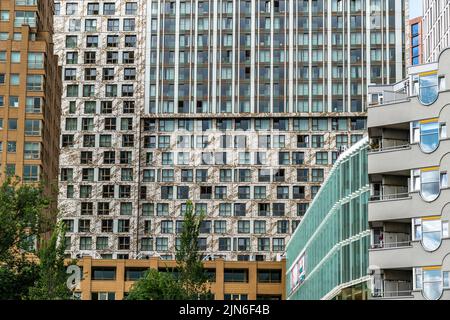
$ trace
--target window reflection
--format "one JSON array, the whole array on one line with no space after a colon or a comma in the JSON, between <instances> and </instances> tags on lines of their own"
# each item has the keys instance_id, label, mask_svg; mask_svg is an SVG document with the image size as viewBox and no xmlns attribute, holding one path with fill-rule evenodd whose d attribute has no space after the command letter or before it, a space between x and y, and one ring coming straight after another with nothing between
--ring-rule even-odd
<instances>
[{"instance_id":1,"label":"window reflection","mask_svg":"<svg viewBox=\"0 0 450 320\"><path fill-rule=\"evenodd\" d=\"M432 201L436 199L439 195L440 191L440 175L438 170L434 170L432 171L422 171L421 174L421 186L420 191L422 198L426 201Z\"/></svg>"},{"instance_id":2,"label":"window reflection","mask_svg":"<svg viewBox=\"0 0 450 320\"><path fill-rule=\"evenodd\" d=\"M427 270L423 269L423 293L424 297L430 300L435 300L439 299L442 294L443 286L442 273L440 269L433 269Z\"/></svg>"},{"instance_id":3,"label":"window reflection","mask_svg":"<svg viewBox=\"0 0 450 320\"><path fill-rule=\"evenodd\" d=\"M421 123L420 126L420 146L423 152L430 153L437 149L439 145L439 123L437 122L430 122L426 123Z\"/></svg>"},{"instance_id":4,"label":"window reflection","mask_svg":"<svg viewBox=\"0 0 450 320\"><path fill-rule=\"evenodd\" d=\"M418 241L420 240L424 249L427 251L433 251L438 249L444 238L448 238L448 221L442 221L440 217L437 216L435 217L417 218L413 219L414 233L414 240Z\"/></svg>"},{"instance_id":5,"label":"window reflection","mask_svg":"<svg viewBox=\"0 0 450 320\"><path fill-rule=\"evenodd\" d=\"M421 103L425 105L429 105L433 103L437 100L438 94L438 78L437 73L435 73L431 74L421 75L419 78L419 99Z\"/></svg>"},{"instance_id":6,"label":"window reflection","mask_svg":"<svg viewBox=\"0 0 450 320\"><path fill-rule=\"evenodd\" d=\"M442 224L440 220L424 220L422 224L422 245L426 251L433 251L439 248L442 238Z\"/></svg>"}]
</instances>

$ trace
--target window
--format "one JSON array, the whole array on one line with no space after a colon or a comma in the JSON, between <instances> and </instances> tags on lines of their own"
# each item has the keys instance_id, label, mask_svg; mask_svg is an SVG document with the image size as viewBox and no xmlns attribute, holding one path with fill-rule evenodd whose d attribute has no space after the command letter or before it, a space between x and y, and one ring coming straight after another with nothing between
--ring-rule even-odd
<instances>
[{"instance_id":1,"label":"window","mask_svg":"<svg viewBox=\"0 0 450 320\"><path fill-rule=\"evenodd\" d=\"M214 221L214 232L217 233L226 233L227 229L227 221L223 220L218 220Z\"/></svg>"},{"instance_id":2,"label":"window","mask_svg":"<svg viewBox=\"0 0 450 320\"><path fill-rule=\"evenodd\" d=\"M115 3L104 3L103 8L103 14L106 15L114 15L115 13Z\"/></svg>"},{"instance_id":3,"label":"window","mask_svg":"<svg viewBox=\"0 0 450 320\"><path fill-rule=\"evenodd\" d=\"M70 19L69 22L69 32L77 32L81 31L81 19Z\"/></svg>"},{"instance_id":4,"label":"window","mask_svg":"<svg viewBox=\"0 0 450 320\"><path fill-rule=\"evenodd\" d=\"M413 219L414 231L414 240L421 240L423 248L427 251L434 251L438 249L441 244L443 238L447 238L449 236L448 231L448 221L442 221L438 218L430 217L425 219Z\"/></svg>"},{"instance_id":5,"label":"window","mask_svg":"<svg viewBox=\"0 0 450 320\"><path fill-rule=\"evenodd\" d=\"M273 238L273 247L272 245L273 251L284 251L285 245L285 239L283 238Z\"/></svg>"},{"instance_id":6,"label":"window","mask_svg":"<svg viewBox=\"0 0 450 320\"><path fill-rule=\"evenodd\" d=\"M135 19L133 18L125 18L123 21L123 31L135 31Z\"/></svg>"},{"instance_id":7,"label":"window","mask_svg":"<svg viewBox=\"0 0 450 320\"><path fill-rule=\"evenodd\" d=\"M160 238L156 238L156 250L159 251L167 251L168 249L168 238L164 238L158 237Z\"/></svg>"},{"instance_id":8,"label":"window","mask_svg":"<svg viewBox=\"0 0 450 320\"><path fill-rule=\"evenodd\" d=\"M19 85L20 83L20 78L19 74L10 74L10 85Z\"/></svg>"},{"instance_id":9,"label":"window","mask_svg":"<svg viewBox=\"0 0 450 320\"><path fill-rule=\"evenodd\" d=\"M254 223L254 227L253 232L257 234L265 234L266 232L266 221L262 220L255 220Z\"/></svg>"},{"instance_id":10,"label":"window","mask_svg":"<svg viewBox=\"0 0 450 320\"><path fill-rule=\"evenodd\" d=\"M229 238L219 238L219 251L230 251L231 249L231 239Z\"/></svg>"},{"instance_id":11,"label":"window","mask_svg":"<svg viewBox=\"0 0 450 320\"><path fill-rule=\"evenodd\" d=\"M101 232L105 233L109 233L113 232L113 220L111 219L105 219L101 220Z\"/></svg>"},{"instance_id":12,"label":"window","mask_svg":"<svg viewBox=\"0 0 450 320\"><path fill-rule=\"evenodd\" d=\"M328 164L328 153L326 152L316 152L316 164Z\"/></svg>"},{"instance_id":13,"label":"window","mask_svg":"<svg viewBox=\"0 0 450 320\"><path fill-rule=\"evenodd\" d=\"M224 282L243 282L247 283L248 281L248 270L246 269L225 269L224 272Z\"/></svg>"},{"instance_id":14,"label":"window","mask_svg":"<svg viewBox=\"0 0 450 320\"><path fill-rule=\"evenodd\" d=\"M434 200L439 196L441 188L447 188L448 182L447 173L440 173L437 167L428 168L419 170L412 170L413 182L412 189L416 191L419 190L421 195L424 200L430 202Z\"/></svg>"},{"instance_id":15,"label":"window","mask_svg":"<svg viewBox=\"0 0 450 320\"><path fill-rule=\"evenodd\" d=\"M38 181L39 179L39 166L35 165L24 165L23 170L23 180L26 182L31 182Z\"/></svg>"},{"instance_id":16,"label":"window","mask_svg":"<svg viewBox=\"0 0 450 320\"><path fill-rule=\"evenodd\" d=\"M32 91L43 91L44 79L43 75L27 75L27 90Z\"/></svg>"},{"instance_id":17,"label":"window","mask_svg":"<svg viewBox=\"0 0 450 320\"><path fill-rule=\"evenodd\" d=\"M11 64L12 63L16 63L16 64L21 62L21 56L20 52L18 52L12 51L10 55Z\"/></svg>"},{"instance_id":18,"label":"window","mask_svg":"<svg viewBox=\"0 0 450 320\"><path fill-rule=\"evenodd\" d=\"M14 27L20 27L23 25L28 25L32 28L36 28L37 12L31 11L15 11L15 14Z\"/></svg>"},{"instance_id":19,"label":"window","mask_svg":"<svg viewBox=\"0 0 450 320\"><path fill-rule=\"evenodd\" d=\"M114 267L92 267L92 280L115 280L116 278L116 268Z\"/></svg>"},{"instance_id":20,"label":"window","mask_svg":"<svg viewBox=\"0 0 450 320\"><path fill-rule=\"evenodd\" d=\"M425 298L429 300L437 300L441 297L443 290L445 279L443 279L443 273L440 267L426 267L422 268L414 268L415 280L415 289L422 289L422 293Z\"/></svg>"},{"instance_id":21,"label":"window","mask_svg":"<svg viewBox=\"0 0 450 320\"><path fill-rule=\"evenodd\" d=\"M0 21L9 21L9 11L3 10L1 11L0 12Z\"/></svg>"},{"instance_id":22,"label":"window","mask_svg":"<svg viewBox=\"0 0 450 320\"><path fill-rule=\"evenodd\" d=\"M135 2L127 2L125 5L125 14L128 15L136 15L137 11L137 3Z\"/></svg>"},{"instance_id":23,"label":"window","mask_svg":"<svg viewBox=\"0 0 450 320\"><path fill-rule=\"evenodd\" d=\"M19 107L19 97L17 96L10 96L9 99L9 106L12 107Z\"/></svg>"},{"instance_id":24,"label":"window","mask_svg":"<svg viewBox=\"0 0 450 320\"><path fill-rule=\"evenodd\" d=\"M97 48L98 46L98 36L92 36L88 35L86 38L86 47L89 48Z\"/></svg>"},{"instance_id":25,"label":"window","mask_svg":"<svg viewBox=\"0 0 450 320\"><path fill-rule=\"evenodd\" d=\"M431 72L429 73L421 74L419 77L419 101L425 105L429 105L433 103L437 100L438 96L438 77L437 72Z\"/></svg>"},{"instance_id":26,"label":"window","mask_svg":"<svg viewBox=\"0 0 450 320\"><path fill-rule=\"evenodd\" d=\"M108 248L108 237L97 237L96 240L96 249L99 250L103 250Z\"/></svg>"},{"instance_id":27,"label":"window","mask_svg":"<svg viewBox=\"0 0 450 320\"><path fill-rule=\"evenodd\" d=\"M118 237L118 250L129 250L130 248L130 237Z\"/></svg>"},{"instance_id":28,"label":"window","mask_svg":"<svg viewBox=\"0 0 450 320\"><path fill-rule=\"evenodd\" d=\"M17 119L10 119L12 118L8 119L8 129L11 130L17 130Z\"/></svg>"},{"instance_id":29,"label":"window","mask_svg":"<svg viewBox=\"0 0 450 320\"><path fill-rule=\"evenodd\" d=\"M92 238L90 237L80 237L80 250L91 250L92 248Z\"/></svg>"},{"instance_id":30,"label":"window","mask_svg":"<svg viewBox=\"0 0 450 320\"><path fill-rule=\"evenodd\" d=\"M272 270L268 269L270 270L258 270L257 274L258 280L258 282L263 283L281 283L282 276L281 274L281 270Z\"/></svg>"},{"instance_id":31,"label":"window","mask_svg":"<svg viewBox=\"0 0 450 320\"><path fill-rule=\"evenodd\" d=\"M273 206L273 216L284 216L285 214L285 204L283 203L274 203Z\"/></svg>"},{"instance_id":32,"label":"window","mask_svg":"<svg viewBox=\"0 0 450 320\"><path fill-rule=\"evenodd\" d=\"M66 40L65 44L66 48L76 48L77 46L77 36L72 35L68 35L67 37L66 35Z\"/></svg>"},{"instance_id":33,"label":"window","mask_svg":"<svg viewBox=\"0 0 450 320\"><path fill-rule=\"evenodd\" d=\"M426 153L430 153L434 151L438 148L441 137L446 139L446 129L445 125L441 124L433 119L429 120L424 120L417 122L412 122L412 140L415 142L419 141L420 143L421 150Z\"/></svg>"},{"instance_id":34,"label":"window","mask_svg":"<svg viewBox=\"0 0 450 320\"><path fill-rule=\"evenodd\" d=\"M77 64L78 62L78 53L76 52L67 52L66 55L66 64Z\"/></svg>"}]
</instances>

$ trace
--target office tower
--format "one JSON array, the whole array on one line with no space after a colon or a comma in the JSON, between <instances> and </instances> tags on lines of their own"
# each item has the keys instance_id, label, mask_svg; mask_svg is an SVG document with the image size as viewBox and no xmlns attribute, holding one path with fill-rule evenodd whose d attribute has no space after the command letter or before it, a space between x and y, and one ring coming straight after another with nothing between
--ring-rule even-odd
<instances>
[{"instance_id":1,"label":"office tower","mask_svg":"<svg viewBox=\"0 0 450 320\"><path fill-rule=\"evenodd\" d=\"M440 52L450 46L450 2L446 0L423 0L423 62L426 63L434 62L438 60Z\"/></svg>"},{"instance_id":2,"label":"office tower","mask_svg":"<svg viewBox=\"0 0 450 320\"><path fill-rule=\"evenodd\" d=\"M407 65L413 65L422 64L422 57L423 53L422 45L423 47L422 40L422 17L417 17L409 20L407 28L407 34L406 57L406 61Z\"/></svg>"},{"instance_id":3,"label":"office tower","mask_svg":"<svg viewBox=\"0 0 450 320\"><path fill-rule=\"evenodd\" d=\"M387 299L424 299L433 300L450 298L450 270L448 230L449 210L448 173L450 166L447 126L450 120L449 106L450 48L441 52L439 62L409 67L408 78L398 84L391 86L369 88L369 92L376 95L375 100L387 92L390 99L384 99L384 104L374 104L368 108L368 125L371 150L368 155L369 178L371 186L371 197L368 205L369 223L371 230L371 250L369 250L369 261L374 279L372 285L374 298ZM398 96L392 96L393 92L399 92Z\"/></svg>"},{"instance_id":4,"label":"office tower","mask_svg":"<svg viewBox=\"0 0 450 320\"><path fill-rule=\"evenodd\" d=\"M142 257L156 255L166 259L173 258L187 200L193 200L197 212L206 214L198 244L205 256L235 260L263 260L280 259L289 238L340 152L363 137L366 127L367 83L388 84L404 77L403 57L404 1L273 1L122 1L94 2L57 1L61 13L55 17L60 29L56 40L67 78L64 83L62 156L60 199L70 226L70 254L89 254L95 257ZM134 66L138 78L145 74L145 79L128 80L118 87L119 97L106 96L115 89L100 75L91 84L82 77L91 72L103 73L114 67L113 82L122 82L122 73L115 71L124 67L122 52L135 51ZM130 19L135 19L136 46L131 50L123 47L129 31L124 29ZM130 131L111 125L111 121L123 122L121 118L132 118L133 124ZM122 101L134 100L133 115L123 115ZM108 38L118 34L118 48L108 48ZM119 109L110 115L102 113L103 107L112 104ZM134 3L136 7L135 15L125 16L126 7ZM120 96L129 92L132 83L135 94L133 98ZM119 60L107 60L117 52ZM95 65L87 64L95 53ZM107 27L115 28L106 35Z\"/></svg>"},{"instance_id":5,"label":"office tower","mask_svg":"<svg viewBox=\"0 0 450 320\"><path fill-rule=\"evenodd\" d=\"M367 163L368 137L364 138L340 155L319 192L311 204L300 224L292 236L286 250L286 292L289 300L317 300L321 299L348 300L360 300L368 298L367 282L370 278L368 271L368 250L370 242L370 232L367 217L367 207L370 191L367 170Z\"/></svg>"},{"instance_id":6,"label":"office tower","mask_svg":"<svg viewBox=\"0 0 450 320\"><path fill-rule=\"evenodd\" d=\"M0 127L2 134L0 145L1 158L0 167L3 181L6 173L12 175L17 175L25 183L44 181L46 194L53 195L56 201L57 194L51 192L57 187L59 142L59 133L61 90L61 76L56 57L53 53L52 31L53 1L19 0L0 0Z\"/></svg>"}]
</instances>

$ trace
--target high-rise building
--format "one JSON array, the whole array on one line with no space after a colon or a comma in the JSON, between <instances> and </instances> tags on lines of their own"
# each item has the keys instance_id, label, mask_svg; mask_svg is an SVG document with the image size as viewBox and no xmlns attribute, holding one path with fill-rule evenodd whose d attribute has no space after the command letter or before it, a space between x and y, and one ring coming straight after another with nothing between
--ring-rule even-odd
<instances>
[{"instance_id":1,"label":"high-rise building","mask_svg":"<svg viewBox=\"0 0 450 320\"><path fill-rule=\"evenodd\" d=\"M368 124L371 150L368 155L368 168L371 187L371 196L368 206L369 222L371 230L371 248L369 252L369 263L373 272L374 279L372 285L374 297L385 299L450 299L450 243L448 229L450 213L448 207L450 197L448 185L448 174L450 164L447 128L450 121L450 111L448 102L450 97L450 49L446 49L440 55L439 62L409 67L407 79L393 86L373 87L368 89L376 95L376 101L368 108ZM375 103L387 92L390 97L379 104ZM392 95L394 91L399 91L399 95Z\"/></svg>"},{"instance_id":2,"label":"high-rise building","mask_svg":"<svg viewBox=\"0 0 450 320\"><path fill-rule=\"evenodd\" d=\"M450 2L447 0L422 0L423 2L423 63L428 63L437 61L441 51L450 46Z\"/></svg>"},{"instance_id":3,"label":"high-rise building","mask_svg":"<svg viewBox=\"0 0 450 320\"><path fill-rule=\"evenodd\" d=\"M406 57L407 55L406 63L409 65L416 65L422 63L422 17L417 17L411 20L410 18L407 28L407 34Z\"/></svg>"},{"instance_id":4,"label":"high-rise building","mask_svg":"<svg viewBox=\"0 0 450 320\"><path fill-rule=\"evenodd\" d=\"M198 245L205 254L236 260L280 259L288 240L340 152L363 137L366 127L367 83L388 84L404 77L404 1L357 0L309 1L304 0L134 1L129 0L90 2L56 0L58 33L55 39L64 68L60 205L70 229L67 244L71 255L88 254L97 257L139 257L157 254L166 259L173 258L187 200L193 200L196 211L206 213Z\"/></svg>"},{"instance_id":5,"label":"high-rise building","mask_svg":"<svg viewBox=\"0 0 450 320\"><path fill-rule=\"evenodd\" d=\"M60 108L61 96L61 73L57 60L57 56L53 54L53 1L19 0L0 0L0 128L2 135L0 142L0 168L3 180L6 174L18 176L25 183L44 181L46 192L50 195L57 185L58 169ZM55 199L57 195L53 192Z\"/></svg>"},{"instance_id":6,"label":"high-rise building","mask_svg":"<svg viewBox=\"0 0 450 320\"><path fill-rule=\"evenodd\" d=\"M367 207L370 191L367 170L367 161L368 139L364 138L340 155L319 192L311 204L304 217L289 241L286 251L286 267L287 271L286 282L287 299L292 300L311 300L326 299L349 300L368 299L368 292L367 283L370 278L368 271L368 250L370 242L370 232L367 217Z\"/></svg>"}]
</instances>

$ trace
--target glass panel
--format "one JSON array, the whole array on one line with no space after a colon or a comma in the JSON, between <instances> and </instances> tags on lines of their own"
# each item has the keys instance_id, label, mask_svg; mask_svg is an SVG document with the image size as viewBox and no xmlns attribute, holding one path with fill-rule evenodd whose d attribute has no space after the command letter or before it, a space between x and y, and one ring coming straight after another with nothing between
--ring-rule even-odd
<instances>
[{"instance_id":1,"label":"glass panel","mask_svg":"<svg viewBox=\"0 0 450 320\"><path fill-rule=\"evenodd\" d=\"M434 251L440 246L442 238L442 232L441 234L442 225L441 220L423 220L422 225L423 229L422 240L422 245L426 251Z\"/></svg>"},{"instance_id":2,"label":"glass panel","mask_svg":"<svg viewBox=\"0 0 450 320\"><path fill-rule=\"evenodd\" d=\"M433 103L437 100L438 96L438 79L437 74L430 74L432 75L420 76L419 79L419 99L421 103L425 105L429 105Z\"/></svg>"},{"instance_id":3,"label":"glass panel","mask_svg":"<svg viewBox=\"0 0 450 320\"><path fill-rule=\"evenodd\" d=\"M439 123L437 122L433 122L429 123L425 123L420 125L420 146L423 152L430 153L437 149L439 145Z\"/></svg>"},{"instance_id":4,"label":"glass panel","mask_svg":"<svg viewBox=\"0 0 450 320\"><path fill-rule=\"evenodd\" d=\"M441 270L437 269L439 270L424 270L423 273L423 296L428 299L431 300L435 300L439 299L442 294L443 288L442 281Z\"/></svg>"},{"instance_id":5,"label":"glass panel","mask_svg":"<svg viewBox=\"0 0 450 320\"><path fill-rule=\"evenodd\" d=\"M440 176L439 171L435 170L433 171L422 171L421 174L421 188L420 192L422 197L425 201L432 201L436 199L439 195L440 191Z\"/></svg>"}]
</instances>

